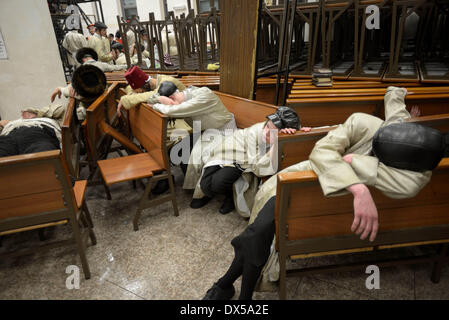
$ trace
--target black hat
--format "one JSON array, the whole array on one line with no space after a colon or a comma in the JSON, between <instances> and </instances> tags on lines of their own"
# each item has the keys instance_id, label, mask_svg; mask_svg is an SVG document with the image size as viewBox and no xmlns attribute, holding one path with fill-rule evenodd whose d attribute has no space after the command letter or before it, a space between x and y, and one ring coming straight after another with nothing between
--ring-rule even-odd
<instances>
[{"instance_id":1,"label":"black hat","mask_svg":"<svg viewBox=\"0 0 449 320\"><path fill-rule=\"evenodd\" d=\"M444 155L445 147L445 137L439 130L414 123L395 123L380 128L376 133L372 141L373 152L380 162L388 166L395 168L420 172L428 170L433 170L438 164Z\"/></svg>"},{"instance_id":2,"label":"black hat","mask_svg":"<svg viewBox=\"0 0 449 320\"><path fill-rule=\"evenodd\" d=\"M112 49L116 49L121 51L123 49L123 45L121 43L117 42L118 43L114 43L111 47Z\"/></svg>"},{"instance_id":3,"label":"black hat","mask_svg":"<svg viewBox=\"0 0 449 320\"><path fill-rule=\"evenodd\" d=\"M267 116L266 118L272 121L275 126L279 129L289 128L293 128L299 130L300 126L300 123L299 118L296 112L292 109L288 107L284 106L279 106L275 113Z\"/></svg>"},{"instance_id":4,"label":"black hat","mask_svg":"<svg viewBox=\"0 0 449 320\"><path fill-rule=\"evenodd\" d=\"M169 81L165 81L161 83L159 87L158 92L160 96L164 96L168 97L175 93L177 89L177 87L173 82Z\"/></svg>"},{"instance_id":5,"label":"black hat","mask_svg":"<svg viewBox=\"0 0 449 320\"><path fill-rule=\"evenodd\" d=\"M83 63L82 59L87 55L91 56L93 59L97 61L98 59L98 55L95 50L89 47L85 47L78 49L78 51L76 53L76 60L81 64Z\"/></svg>"},{"instance_id":6,"label":"black hat","mask_svg":"<svg viewBox=\"0 0 449 320\"><path fill-rule=\"evenodd\" d=\"M86 65L82 65L75 70L72 77L72 85L76 92L81 96L85 98L94 98L100 95L105 91L106 87L106 77L103 71L97 67L87 64Z\"/></svg>"},{"instance_id":7,"label":"black hat","mask_svg":"<svg viewBox=\"0 0 449 320\"><path fill-rule=\"evenodd\" d=\"M95 21L94 27L97 29L107 29L107 27L103 22L99 21L97 21L96 23Z\"/></svg>"}]
</instances>

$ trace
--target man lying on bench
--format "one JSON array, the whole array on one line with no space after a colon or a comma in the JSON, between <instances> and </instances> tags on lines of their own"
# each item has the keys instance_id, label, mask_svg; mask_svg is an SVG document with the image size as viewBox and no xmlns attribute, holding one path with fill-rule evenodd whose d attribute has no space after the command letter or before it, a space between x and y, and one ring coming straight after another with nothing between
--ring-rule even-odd
<instances>
[{"instance_id":1,"label":"man lying on bench","mask_svg":"<svg viewBox=\"0 0 449 320\"><path fill-rule=\"evenodd\" d=\"M354 197L354 218L351 230L363 239L374 241L378 228L378 216L377 209L367 186L373 186L392 198L409 198L414 196L430 181L431 171L443 156L444 148L443 135L433 129L402 122L410 117L404 102L407 91L401 88L389 87L384 99L385 107L385 121L365 113L355 113L348 118L344 124L340 125L315 144L308 161L303 161L280 172L289 172L313 170L318 176L321 187L325 196L335 196L352 193ZM275 175L265 182L257 193L248 227L238 236L231 241L235 251L235 258L225 275L209 289L204 299L209 300L220 300L231 299L235 292L233 284L238 277L243 275L240 295L239 299L251 299L255 286L264 267L270 257L275 257L275 252L269 251L274 240L275 226L274 217L277 176ZM373 153L373 139L378 132L376 143L378 158ZM405 126L390 130L389 125L397 126L398 123ZM411 152L403 146L410 146ZM389 152L390 158L384 156ZM387 161L382 164L384 157Z\"/></svg>"},{"instance_id":2,"label":"man lying on bench","mask_svg":"<svg viewBox=\"0 0 449 320\"><path fill-rule=\"evenodd\" d=\"M191 208L200 208L207 204L216 194L225 194L225 199L219 211L222 214L227 214L236 208L238 213L245 218L249 218L254 199L259 183L258 177L270 176L276 173L277 167L272 159L277 159L277 132L292 134L300 129L299 118L293 109L286 107L279 107L275 113L267 116L267 121L256 124L248 128L234 131L232 135L225 137L222 142L215 146L210 154L202 154L201 163L190 162L189 166L198 167L194 170L187 170L190 174L197 172L201 174L194 177L186 176L188 183L184 183L184 189L195 189L191 204ZM302 131L307 131L311 128L301 128Z\"/></svg>"},{"instance_id":3,"label":"man lying on bench","mask_svg":"<svg viewBox=\"0 0 449 320\"><path fill-rule=\"evenodd\" d=\"M38 117L35 113L27 111L22 111L22 118L13 121L3 120L0 121L0 157L4 157L60 149L61 135L61 128L57 121L53 119L42 117Z\"/></svg>"}]
</instances>

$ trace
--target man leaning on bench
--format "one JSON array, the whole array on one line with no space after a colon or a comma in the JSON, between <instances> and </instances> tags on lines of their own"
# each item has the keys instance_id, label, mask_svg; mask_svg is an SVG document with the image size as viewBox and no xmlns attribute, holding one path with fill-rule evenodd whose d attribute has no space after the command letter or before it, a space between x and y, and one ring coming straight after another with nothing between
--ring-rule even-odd
<instances>
[{"instance_id":1,"label":"man leaning on bench","mask_svg":"<svg viewBox=\"0 0 449 320\"><path fill-rule=\"evenodd\" d=\"M220 211L226 213L232 211L235 203L239 214L249 219L249 224L243 232L232 240L235 256L228 270L207 292L204 300L230 300L235 294L233 283L242 275L242 283L239 299L250 300L255 289L274 278L266 275L277 271L277 243L273 246L277 221L276 208L285 208L284 198L277 197L278 183L284 173L312 171L317 175L324 197L332 197L353 194L353 221L346 227L365 241L374 241L380 230L378 210L368 187L373 187L392 199L405 199L414 197L430 182L433 170L445 154L445 137L439 130L407 122L411 117L404 102L408 90L389 86L384 98L385 120L365 113L354 113L315 144L308 160L294 164L277 173L279 167L276 163L270 172L261 174L260 170L275 159L288 162L277 148L278 132L287 134L286 140L309 134L310 128L301 129L299 117L293 109L254 102L254 111L246 107L239 116L239 110L230 103L253 103L214 92L207 88L186 87L177 79L162 75L153 79L134 66L127 72L126 78L130 86L119 94L115 84L105 93L106 86L103 72L93 64L79 67L73 85L68 87L67 95L73 98L71 109L76 115L74 99L82 101L83 110L78 110L78 118L89 117L90 108L86 104L96 105L95 100L105 100L105 95L111 95L103 115L86 121L101 128L99 121L107 122L111 111L107 108L115 107L116 120L126 114L124 122L129 122L130 134L115 135L136 153L112 159L96 159L105 184L148 179L147 184L134 219L135 231L142 209L171 200L176 216L178 212L174 187L170 169L174 145L167 143L172 130L179 129L171 122L171 118L178 119L176 123L187 132L189 159L181 166L185 175L184 188L196 190L191 205L195 209L203 206L218 193L226 194L226 199ZM93 243L95 239L89 214L84 201L85 182L83 186L82 196L64 219L74 219L73 213L81 209L80 221L87 229ZM47 132L52 120L44 120L33 125L48 136L53 148L36 149L32 152L59 148L57 125L53 131ZM78 226L72 222L86 275L90 276L83 243L79 238ZM161 192L154 192L160 198L150 199L152 182L167 181ZM195 121L200 121L201 127L200 137L196 142L190 128L195 128ZM76 192L64 182L60 191L74 197ZM258 120L253 123L240 119L249 112ZM15 132L4 120L5 133ZM50 108L47 112L60 118L61 114ZM215 138L211 139L206 131L215 129ZM23 118L35 118L35 114L24 112ZM46 155L45 160L57 159L57 154ZM251 123L247 128L237 127L237 123ZM242 199L246 200L244 214L240 208ZM52 94L52 100L63 91L59 89ZM255 144L256 154L252 154L252 147L249 143ZM257 177L267 177L262 185ZM252 196L241 196L250 189ZM240 176L246 178L242 188ZM3 167L7 165L6 158L2 158ZM169 189L169 195L158 195ZM84 146L89 144L87 135ZM98 147L90 143L89 148ZM57 164L58 171L64 170ZM3 157L14 154L4 153Z\"/></svg>"}]
</instances>

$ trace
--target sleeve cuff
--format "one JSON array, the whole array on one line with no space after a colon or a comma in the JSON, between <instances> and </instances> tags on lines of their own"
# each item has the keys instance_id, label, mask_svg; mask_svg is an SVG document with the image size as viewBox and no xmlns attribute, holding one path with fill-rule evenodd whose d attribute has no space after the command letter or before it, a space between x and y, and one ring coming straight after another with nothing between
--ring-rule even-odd
<instances>
[{"instance_id":1,"label":"sleeve cuff","mask_svg":"<svg viewBox=\"0 0 449 320\"><path fill-rule=\"evenodd\" d=\"M318 176L319 181L322 189L325 196L331 196L336 193L342 191L351 185L361 183L361 181L355 173L351 166L345 162L336 166L322 174Z\"/></svg>"},{"instance_id":2,"label":"sleeve cuff","mask_svg":"<svg viewBox=\"0 0 449 320\"><path fill-rule=\"evenodd\" d=\"M378 166L379 161L376 157L354 154L352 160L351 166L354 170L357 175L362 182L363 183L372 186L376 185Z\"/></svg>"},{"instance_id":3,"label":"sleeve cuff","mask_svg":"<svg viewBox=\"0 0 449 320\"><path fill-rule=\"evenodd\" d=\"M147 102L149 104L153 105L158 103L159 93L156 93L151 96L150 97Z\"/></svg>"}]
</instances>

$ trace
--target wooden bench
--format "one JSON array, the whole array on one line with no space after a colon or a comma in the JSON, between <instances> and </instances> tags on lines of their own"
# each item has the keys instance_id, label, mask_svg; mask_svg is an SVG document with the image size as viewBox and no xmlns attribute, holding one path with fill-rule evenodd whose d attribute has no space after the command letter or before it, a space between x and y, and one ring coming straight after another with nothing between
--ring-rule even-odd
<instances>
[{"instance_id":1,"label":"wooden bench","mask_svg":"<svg viewBox=\"0 0 449 320\"><path fill-rule=\"evenodd\" d=\"M258 101L251 100L223 93L217 91L213 91L221 100L229 112L233 113L234 115L237 127L242 129L247 128L257 123L267 121L266 116L275 113L278 108L274 105Z\"/></svg>"},{"instance_id":2,"label":"wooden bench","mask_svg":"<svg viewBox=\"0 0 449 320\"><path fill-rule=\"evenodd\" d=\"M279 173L278 178L275 214L276 234L276 249L279 253L280 269L280 299L286 299L286 287L285 283L287 275L303 275L318 272L329 272L349 270L372 264L386 266L401 263L435 262L432 281L438 282L442 264L448 260L446 244L438 256L413 257L398 261L376 261L362 264L358 263L348 265L319 267L296 270L286 270L286 260L337 254L370 251L388 248L444 243L449 242L449 192L446 187L449 176L449 158L444 158L434 171L430 182L416 197L409 199L390 199L371 187L371 191L379 213L380 229L375 242L363 241L349 230L353 220L353 199L351 195L324 198L316 174L312 171ZM296 143L292 143L290 151L301 150L297 153L284 154L282 168L307 159L315 142L333 128L328 128L309 133L300 133L296 136L303 136ZM410 121L435 128L445 132L449 132L449 114L416 118ZM288 137L280 137L280 141Z\"/></svg>"},{"instance_id":3,"label":"wooden bench","mask_svg":"<svg viewBox=\"0 0 449 320\"><path fill-rule=\"evenodd\" d=\"M159 204L168 201L172 202L175 216L179 216L176 200L176 196L170 168L170 164L166 144L168 117L154 110L146 104L142 104L128 110L129 118L129 125L133 136L145 150L145 152L122 157L103 160L99 160L97 163L106 186L125 181L132 181L144 178L148 178L148 182L139 203L133 222L134 230L138 231L138 223L142 210ZM155 199L147 199L151 191L152 183L164 179L168 179L170 188L170 194L160 196ZM130 140L128 144L133 144Z\"/></svg>"},{"instance_id":4,"label":"wooden bench","mask_svg":"<svg viewBox=\"0 0 449 320\"><path fill-rule=\"evenodd\" d=\"M120 131L126 131L127 125L121 118L117 117L117 106L120 96L125 94L123 90L118 82L113 82L108 89L90 105L86 112L86 120L85 133L90 172L88 180L92 180L97 168L97 161L106 158L111 149L111 144L114 139L118 141L130 153L139 153L143 152L128 139L130 137Z\"/></svg>"},{"instance_id":5,"label":"wooden bench","mask_svg":"<svg viewBox=\"0 0 449 320\"><path fill-rule=\"evenodd\" d=\"M310 97L292 98L287 99L287 105L295 110L298 114L301 120L303 126L317 127L342 123L353 113L358 112L362 112L374 115L383 118L384 112L384 99L385 89L380 88L378 89L348 89L347 96L342 96L339 89L326 95L326 92L321 90L314 90ZM449 112L449 105L447 102L449 95L448 87L408 87L408 93L405 99L409 111L414 104L418 106L423 116L447 113ZM358 90L353 96L350 92ZM365 90L371 91L363 93ZM375 95L365 95L371 93ZM324 93L321 97L320 92ZM371 92L372 90L376 90L376 92Z\"/></svg>"},{"instance_id":6,"label":"wooden bench","mask_svg":"<svg viewBox=\"0 0 449 320\"><path fill-rule=\"evenodd\" d=\"M0 158L0 180L9 182L0 184L0 204L2 208L0 212L0 236L31 230L41 230L47 227L70 223L73 233L73 238L44 244L38 247L17 251L2 253L0 256L15 256L32 253L39 249L47 249L63 245L75 244L80 257L86 279L90 279L90 271L85 252L86 238L89 235L93 245L97 244L90 215L85 202L84 195L87 183L83 181L78 181L72 186L69 174L76 178L78 163L77 165L76 149L71 144L74 137L76 121L73 120L75 105L74 99L70 99L62 127L62 152L57 150ZM82 234L79 225L81 221L87 230Z\"/></svg>"}]
</instances>

